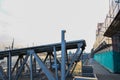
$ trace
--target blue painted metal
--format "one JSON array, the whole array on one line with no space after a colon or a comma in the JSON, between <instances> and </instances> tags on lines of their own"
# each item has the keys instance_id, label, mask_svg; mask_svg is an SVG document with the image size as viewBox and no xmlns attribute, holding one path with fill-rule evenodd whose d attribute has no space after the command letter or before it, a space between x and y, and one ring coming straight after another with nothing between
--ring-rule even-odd
<instances>
[{"instance_id":1,"label":"blue painted metal","mask_svg":"<svg viewBox=\"0 0 120 80\"><path fill-rule=\"evenodd\" d=\"M30 68L28 64L26 62L26 66L30 72ZM23 60L24 62L24 59Z\"/></svg>"},{"instance_id":2,"label":"blue painted metal","mask_svg":"<svg viewBox=\"0 0 120 80\"><path fill-rule=\"evenodd\" d=\"M58 64L61 65L60 61L56 58ZM54 55L52 54L51 55L54 59Z\"/></svg>"},{"instance_id":3,"label":"blue painted metal","mask_svg":"<svg viewBox=\"0 0 120 80\"><path fill-rule=\"evenodd\" d=\"M22 62L22 57L20 57L20 65L22 65L23 61Z\"/></svg>"},{"instance_id":4,"label":"blue painted metal","mask_svg":"<svg viewBox=\"0 0 120 80\"><path fill-rule=\"evenodd\" d=\"M29 71L30 71L30 68L27 62L26 64L25 64ZM23 57L23 62L25 60Z\"/></svg>"},{"instance_id":5,"label":"blue painted metal","mask_svg":"<svg viewBox=\"0 0 120 80\"><path fill-rule=\"evenodd\" d=\"M19 76L20 76L24 66L26 63L28 59L29 55L30 54L27 54L21 66L20 67L20 68L17 74L16 75L14 80L18 80Z\"/></svg>"},{"instance_id":6,"label":"blue painted metal","mask_svg":"<svg viewBox=\"0 0 120 80\"><path fill-rule=\"evenodd\" d=\"M44 64L37 54L33 51L35 50L29 50L29 53L32 54L38 63L42 70L45 74L49 80L55 80L54 76L52 74L49 70Z\"/></svg>"},{"instance_id":7,"label":"blue painted metal","mask_svg":"<svg viewBox=\"0 0 120 80\"><path fill-rule=\"evenodd\" d=\"M48 52L49 56L50 64L50 69L52 69L52 61L51 59L52 55L51 57L52 52Z\"/></svg>"},{"instance_id":8,"label":"blue painted metal","mask_svg":"<svg viewBox=\"0 0 120 80\"><path fill-rule=\"evenodd\" d=\"M12 75L15 69L18 65L19 59L20 61L20 56L19 56L12 70Z\"/></svg>"},{"instance_id":9,"label":"blue painted metal","mask_svg":"<svg viewBox=\"0 0 120 80\"><path fill-rule=\"evenodd\" d=\"M53 47L54 53L54 60L55 68L56 80L58 80L58 70L56 56L57 58L56 54L56 50L55 46Z\"/></svg>"},{"instance_id":10,"label":"blue painted metal","mask_svg":"<svg viewBox=\"0 0 120 80\"><path fill-rule=\"evenodd\" d=\"M62 34L61 39L61 49L62 53L61 56L62 54L61 59L62 59L61 62L62 60L61 69L61 80L65 80L65 71L66 67L65 64L66 60L65 62L66 55L65 51L66 52L65 48L66 50L65 44L66 40L65 42L65 32L67 31L63 30L62 31L61 36Z\"/></svg>"},{"instance_id":11,"label":"blue painted metal","mask_svg":"<svg viewBox=\"0 0 120 80\"><path fill-rule=\"evenodd\" d=\"M78 54L82 54L81 51L82 53L82 49L79 48L81 48L83 44L80 44L78 47L78 48L73 57L69 66L67 71L65 75L67 78L67 74L68 75L71 68L72 68L73 64L76 60L78 58Z\"/></svg>"},{"instance_id":12,"label":"blue painted metal","mask_svg":"<svg viewBox=\"0 0 120 80\"><path fill-rule=\"evenodd\" d=\"M11 56L17 56L23 54L21 55L26 55L27 50L33 49L33 51L34 49L36 53L48 52L52 52L53 51L52 47L55 46L56 46L56 51L60 51L61 49L61 43L56 43L52 44L45 45L30 47L17 49L13 49L11 54L13 55ZM69 49L75 49L78 47L76 45L79 43L83 43L84 45L82 46L86 46L85 40L76 40L74 41L70 41L66 42L66 47L67 51ZM0 56L5 57L9 56L8 55L10 50L5 50L7 51L0 51Z\"/></svg>"},{"instance_id":13,"label":"blue painted metal","mask_svg":"<svg viewBox=\"0 0 120 80\"><path fill-rule=\"evenodd\" d=\"M9 56L7 56L7 78L9 78Z\"/></svg>"},{"instance_id":14,"label":"blue painted metal","mask_svg":"<svg viewBox=\"0 0 120 80\"><path fill-rule=\"evenodd\" d=\"M33 64L34 62L33 67L34 65L33 70L36 74L36 59L34 57Z\"/></svg>"},{"instance_id":15,"label":"blue painted metal","mask_svg":"<svg viewBox=\"0 0 120 80\"><path fill-rule=\"evenodd\" d=\"M7 78L3 70L2 66L0 66L0 75L2 79L3 80L7 80Z\"/></svg>"},{"instance_id":16,"label":"blue painted metal","mask_svg":"<svg viewBox=\"0 0 120 80\"><path fill-rule=\"evenodd\" d=\"M32 61L33 63L32 58L32 53L30 53L30 80L33 80L33 68Z\"/></svg>"},{"instance_id":17,"label":"blue painted metal","mask_svg":"<svg viewBox=\"0 0 120 80\"><path fill-rule=\"evenodd\" d=\"M26 64L29 69L29 67L27 63L28 58L30 55L30 79L33 80L33 68L32 64L33 66L32 56L34 56L34 57L40 66L40 67L45 74L49 80L54 80L58 80L58 63L61 67L60 66L61 70L61 80L65 80L66 78L66 76L69 72L71 68L73 63L75 62L76 58L78 59L77 55L82 49L81 50L79 49L78 50L73 58L74 60L73 59L69 66L69 63L66 63L67 60L68 62L67 51L67 50L72 49L76 49L78 44L78 43L83 44L82 46L85 47L86 45L85 41L83 40L72 41L66 42L65 39L65 30L63 30L62 33L61 39L61 43L50 44L48 45L37 46L26 48L17 49L4 51L0 51L0 56L4 57L8 57L7 60L7 67L8 65L7 74L8 80L11 80L12 79L12 75L11 75L15 69L15 67L19 71L16 71L15 79L13 80L18 80L19 76L20 76L23 69L24 69L24 65ZM51 58L52 60L51 55L54 59L55 65L56 66L55 69L56 79L55 78L53 75L45 65L44 63L48 57L49 55L50 59L50 63L52 66ZM12 72L11 74L11 68L12 62L11 60L12 56L21 56L19 55L23 55L27 56L25 58L23 57L17 60ZM48 52L48 53L44 61L41 60L37 54L37 53L41 53L42 52ZM61 64L59 61L56 56L56 51L60 51L61 49ZM20 63L20 68L18 69L18 67L19 61ZM68 69L66 73L66 70L67 66L69 70ZM79 47L77 48L81 48L81 46ZM53 52L54 50L54 54L53 56Z\"/></svg>"},{"instance_id":18,"label":"blue painted metal","mask_svg":"<svg viewBox=\"0 0 120 80\"><path fill-rule=\"evenodd\" d=\"M12 65L11 60L11 52L9 52L9 58L8 56L9 62L8 71L9 69L8 74L9 72L8 80L12 80L11 69L11 63Z\"/></svg>"},{"instance_id":19,"label":"blue painted metal","mask_svg":"<svg viewBox=\"0 0 120 80\"><path fill-rule=\"evenodd\" d=\"M67 48L66 51L66 55L67 67L69 66L68 56L67 52Z\"/></svg>"}]
</instances>

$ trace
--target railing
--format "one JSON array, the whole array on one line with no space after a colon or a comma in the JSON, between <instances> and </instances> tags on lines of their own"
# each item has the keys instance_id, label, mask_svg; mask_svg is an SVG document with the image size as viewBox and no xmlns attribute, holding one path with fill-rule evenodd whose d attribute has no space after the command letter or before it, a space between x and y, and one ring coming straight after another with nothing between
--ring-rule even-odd
<instances>
[{"instance_id":1,"label":"railing","mask_svg":"<svg viewBox=\"0 0 120 80\"><path fill-rule=\"evenodd\" d=\"M104 35L104 34L110 25L111 25L112 22L118 13L120 9L120 0L118 0L116 1L116 0L109 0L111 2L109 3L109 11L108 14L106 16L103 26L102 27L100 32L103 32L101 33L100 37L98 37L98 39L96 40L96 43L94 44L94 49L95 49L100 46L99 45L104 41L107 41L107 44L111 44L111 41L110 41L111 40L109 37L108 39L102 35ZM106 39L107 39L107 40Z\"/></svg>"},{"instance_id":2,"label":"railing","mask_svg":"<svg viewBox=\"0 0 120 80\"><path fill-rule=\"evenodd\" d=\"M110 25L116 16L120 9L120 4L119 0L118 1L112 0L110 0L109 12L106 17L104 24L104 28L105 26L107 31L107 29Z\"/></svg>"}]
</instances>

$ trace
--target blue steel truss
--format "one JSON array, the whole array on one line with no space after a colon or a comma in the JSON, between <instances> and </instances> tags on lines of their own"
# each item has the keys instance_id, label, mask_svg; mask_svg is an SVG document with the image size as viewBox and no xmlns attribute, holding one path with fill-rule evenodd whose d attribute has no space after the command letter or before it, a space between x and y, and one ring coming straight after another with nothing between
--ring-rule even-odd
<instances>
[{"instance_id":1,"label":"blue steel truss","mask_svg":"<svg viewBox=\"0 0 120 80\"><path fill-rule=\"evenodd\" d=\"M30 78L28 79L33 80L34 80L34 74L38 75L37 74L36 67L36 62L37 62L40 68L40 72L41 70L46 76L48 80L66 80L66 78L69 74L73 74L72 73L77 63L75 62L79 61L84 49L86 45L85 40L81 40L73 41L66 42L65 37L65 31L63 30L61 35L61 43L52 44L39 46L32 47L26 48L16 49L4 51L0 51L0 55L2 58L7 57L7 70L6 75L4 72L2 66L0 66L0 75L2 79L3 80L18 80L22 74L22 71L23 73L25 66L28 69ZM69 49L77 49L74 55L71 60L71 61L68 62L68 57L67 50L71 50ZM45 59L43 60L37 55L43 52L45 52L47 53ZM12 57L14 56L18 56L18 57L14 66L12 68ZM61 51L61 59L60 61L57 57L57 51ZM50 60L50 64L49 67L44 63L47 63L47 60ZM70 70L73 68L72 72L70 73ZM29 60L29 64L27 63ZM59 72L61 73L58 73Z\"/></svg>"}]
</instances>

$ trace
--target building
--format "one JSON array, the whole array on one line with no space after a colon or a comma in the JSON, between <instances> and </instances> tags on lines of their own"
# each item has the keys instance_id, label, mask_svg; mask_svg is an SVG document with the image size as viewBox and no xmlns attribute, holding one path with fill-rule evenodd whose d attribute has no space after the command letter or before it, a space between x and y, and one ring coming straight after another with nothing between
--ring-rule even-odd
<instances>
[{"instance_id":1,"label":"building","mask_svg":"<svg viewBox=\"0 0 120 80\"><path fill-rule=\"evenodd\" d=\"M119 1L111 0L110 1L110 9L108 15L107 15L105 20L104 23L98 23L97 27L96 36L96 40L93 46L94 59L98 62L104 67L110 71L111 72L116 73L120 73L120 20L119 22L120 18L120 3Z\"/></svg>"}]
</instances>

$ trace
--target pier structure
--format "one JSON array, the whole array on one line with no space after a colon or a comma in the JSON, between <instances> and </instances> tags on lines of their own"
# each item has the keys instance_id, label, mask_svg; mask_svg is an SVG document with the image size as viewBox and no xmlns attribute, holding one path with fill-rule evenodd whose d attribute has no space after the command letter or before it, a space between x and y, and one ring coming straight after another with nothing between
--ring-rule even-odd
<instances>
[{"instance_id":1,"label":"pier structure","mask_svg":"<svg viewBox=\"0 0 120 80\"><path fill-rule=\"evenodd\" d=\"M8 58L7 59L7 67L6 72L2 69L4 69L1 65L0 68L0 76L2 80L20 80L20 77L22 76L21 80L25 79L23 78L25 77L21 75L23 75L27 75L23 73L26 67L27 68L29 80L35 80L35 79L37 75L38 79L51 80L66 80L67 77L72 74L72 67L75 67L74 63L75 64L77 64L78 60L79 61L84 49L85 49L86 44L85 40L68 41L68 43L65 39L65 32L63 29L61 36L61 43L57 43L44 45L31 47L16 49L1 51L0 52L0 59ZM72 50L75 49L76 51L71 58L71 59L68 60L68 50ZM57 57L57 53L58 51L61 52L61 57L60 61ZM12 57L16 57L15 65L12 66L13 61L12 58ZM39 54L43 54L45 55L44 61L42 58L40 58ZM37 71L37 63L39 66L39 71ZM47 65L46 64L49 59L49 66ZM43 77L45 77L41 74L44 74L46 78L41 78ZM45 52L47 54L44 54Z\"/></svg>"}]
</instances>

